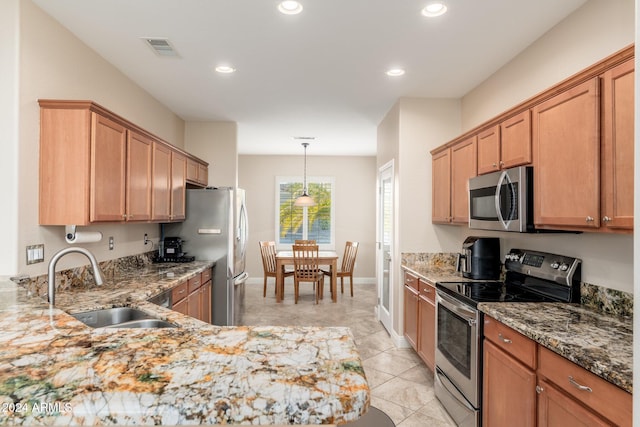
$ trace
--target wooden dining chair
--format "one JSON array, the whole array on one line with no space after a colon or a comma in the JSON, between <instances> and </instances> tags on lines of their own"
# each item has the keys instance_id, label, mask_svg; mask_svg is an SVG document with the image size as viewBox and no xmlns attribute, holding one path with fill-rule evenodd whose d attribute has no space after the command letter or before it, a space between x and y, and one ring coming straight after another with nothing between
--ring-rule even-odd
<instances>
[{"instance_id":1,"label":"wooden dining chair","mask_svg":"<svg viewBox=\"0 0 640 427\"><path fill-rule=\"evenodd\" d=\"M276 278L276 243L273 241L260 241L259 244L262 258L264 275L263 297L266 297L267 283L267 278L270 277ZM294 275L294 271L286 271L283 265L283 278ZM276 289L277 287L277 278L276 280Z\"/></svg>"},{"instance_id":2,"label":"wooden dining chair","mask_svg":"<svg viewBox=\"0 0 640 427\"><path fill-rule=\"evenodd\" d=\"M358 249L359 243L355 242L347 241L345 245L345 250L343 256L341 267L336 273L336 277L339 277L341 282L341 293L344 293L344 278L349 276L350 282L350 293L353 298L353 272ZM323 274L331 276L331 270L327 271L323 270Z\"/></svg>"},{"instance_id":3,"label":"wooden dining chair","mask_svg":"<svg viewBox=\"0 0 640 427\"><path fill-rule=\"evenodd\" d=\"M294 242L295 245L317 245L316 240L308 239L296 239Z\"/></svg>"},{"instance_id":4,"label":"wooden dining chair","mask_svg":"<svg viewBox=\"0 0 640 427\"><path fill-rule=\"evenodd\" d=\"M299 296L299 284L302 282L312 282L314 291L316 305L320 299L324 282L324 275L322 271L319 267L318 260L319 254L318 245L294 245L292 247L293 251L294 267L294 287L295 303L297 304Z\"/></svg>"}]
</instances>

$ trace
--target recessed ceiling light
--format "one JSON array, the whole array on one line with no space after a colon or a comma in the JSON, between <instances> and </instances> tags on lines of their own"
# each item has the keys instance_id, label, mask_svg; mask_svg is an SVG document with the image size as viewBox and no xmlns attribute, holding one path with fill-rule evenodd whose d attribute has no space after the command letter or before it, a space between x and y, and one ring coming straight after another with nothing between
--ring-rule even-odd
<instances>
[{"instance_id":1,"label":"recessed ceiling light","mask_svg":"<svg viewBox=\"0 0 640 427\"><path fill-rule=\"evenodd\" d=\"M394 68L386 71L386 74L389 76L393 77L397 77L401 76L405 74L405 70L400 68Z\"/></svg>"},{"instance_id":2,"label":"recessed ceiling light","mask_svg":"<svg viewBox=\"0 0 640 427\"><path fill-rule=\"evenodd\" d=\"M236 70L236 69L230 66L222 65L223 66L219 66L215 67L215 71L219 73L226 74L234 73Z\"/></svg>"},{"instance_id":3,"label":"recessed ceiling light","mask_svg":"<svg viewBox=\"0 0 640 427\"><path fill-rule=\"evenodd\" d=\"M303 6L298 1L290 0L285 0L278 5L278 9L281 13L291 15L298 14L303 11Z\"/></svg>"},{"instance_id":4,"label":"recessed ceiling light","mask_svg":"<svg viewBox=\"0 0 640 427\"><path fill-rule=\"evenodd\" d=\"M435 1L428 4L422 11L422 15L428 17L435 17L443 15L447 12L447 7L444 3L439 1Z\"/></svg>"}]
</instances>

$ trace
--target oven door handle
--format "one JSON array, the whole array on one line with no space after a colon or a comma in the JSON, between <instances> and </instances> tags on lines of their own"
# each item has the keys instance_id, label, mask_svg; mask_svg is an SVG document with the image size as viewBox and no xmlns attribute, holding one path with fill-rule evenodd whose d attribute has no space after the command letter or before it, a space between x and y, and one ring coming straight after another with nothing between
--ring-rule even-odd
<instances>
[{"instance_id":1,"label":"oven door handle","mask_svg":"<svg viewBox=\"0 0 640 427\"><path fill-rule=\"evenodd\" d=\"M496 212L498 219L502 225L505 230L508 230L509 225L504 219L502 215L501 206L501 199L502 187L503 181L507 180L507 182L510 186L512 184L509 178L507 171L503 171L500 177L496 186L495 200L495 204Z\"/></svg>"},{"instance_id":2,"label":"oven door handle","mask_svg":"<svg viewBox=\"0 0 640 427\"><path fill-rule=\"evenodd\" d=\"M474 326L476 323L477 312L471 309L465 308L464 303L458 301L451 297L440 292L436 292L436 299L437 303L442 305L451 311L459 315L463 318L468 322L470 326Z\"/></svg>"}]
</instances>

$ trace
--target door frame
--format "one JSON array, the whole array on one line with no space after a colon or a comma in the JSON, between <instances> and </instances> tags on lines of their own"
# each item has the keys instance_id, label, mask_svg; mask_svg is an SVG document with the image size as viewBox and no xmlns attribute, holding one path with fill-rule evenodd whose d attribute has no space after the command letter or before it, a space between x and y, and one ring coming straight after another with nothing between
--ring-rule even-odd
<instances>
[{"instance_id":1,"label":"door frame","mask_svg":"<svg viewBox=\"0 0 640 427\"><path fill-rule=\"evenodd\" d=\"M377 182L376 211L376 271L377 303L375 309L377 318L389 333L393 335L393 315L394 299L393 284L395 271L394 266L394 247L395 225L394 221L395 209L395 172L394 161L393 159L380 167L378 171ZM389 310L388 312L383 308L382 303L384 275L383 229L382 183L385 178L390 178L391 184L391 231L389 252L392 256L387 275L389 282L388 293L389 291Z\"/></svg>"}]
</instances>

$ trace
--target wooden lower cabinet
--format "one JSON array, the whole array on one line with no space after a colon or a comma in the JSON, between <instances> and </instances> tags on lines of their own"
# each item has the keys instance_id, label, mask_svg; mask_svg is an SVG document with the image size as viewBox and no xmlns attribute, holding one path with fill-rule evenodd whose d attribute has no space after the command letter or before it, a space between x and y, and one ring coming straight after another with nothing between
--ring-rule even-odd
<instances>
[{"instance_id":1,"label":"wooden lower cabinet","mask_svg":"<svg viewBox=\"0 0 640 427\"><path fill-rule=\"evenodd\" d=\"M428 367L433 371L435 368L435 333L436 327L435 323L436 319L435 300L435 288L431 285L423 280L419 279L418 317L417 338L417 352Z\"/></svg>"},{"instance_id":2,"label":"wooden lower cabinet","mask_svg":"<svg viewBox=\"0 0 640 427\"><path fill-rule=\"evenodd\" d=\"M212 287L212 283L209 279L209 281L202 285L200 289L200 320L207 323L211 323L212 320L211 315L211 308L212 304L211 295Z\"/></svg>"},{"instance_id":3,"label":"wooden lower cabinet","mask_svg":"<svg viewBox=\"0 0 640 427\"><path fill-rule=\"evenodd\" d=\"M592 412L581 405L544 380L540 380L538 386L538 426L542 427L553 426L561 427L596 426L612 426L614 425L606 422Z\"/></svg>"},{"instance_id":4,"label":"wooden lower cabinet","mask_svg":"<svg viewBox=\"0 0 640 427\"><path fill-rule=\"evenodd\" d=\"M483 356L483 426L495 427L508 426L541 426L548 427L597 426L632 426L632 395L565 358L538 344L489 316L485 316L485 334Z\"/></svg>"},{"instance_id":5,"label":"wooden lower cabinet","mask_svg":"<svg viewBox=\"0 0 640 427\"><path fill-rule=\"evenodd\" d=\"M482 422L484 426L499 427L509 427L514 426L531 427L535 426L536 400L536 376L535 371L527 367L489 341L485 340L483 360L483 391Z\"/></svg>"},{"instance_id":6,"label":"wooden lower cabinet","mask_svg":"<svg viewBox=\"0 0 640 427\"><path fill-rule=\"evenodd\" d=\"M183 281L172 289L172 310L176 311L182 314L188 315L188 281Z\"/></svg>"},{"instance_id":7,"label":"wooden lower cabinet","mask_svg":"<svg viewBox=\"0 0 640 427\"><path fill-rule=\"evenodd\" d=\"M414 349L417 350L418 336L418 293L411 288L405 285L404 290L404 335L407 340Z\"/></svg>"},{"instance_id":8,"label":"wooden lower cabinet","mask_svg":"<svg viewBox=\"0 0 640 427\"><path fill-rule=\"evenodd\" d=\"M435 370L435 287L424 280L419 278L408 272L404 272L404 336L412 347L431 370Z\"/></svg>"},{"instance_id":9,"label":"wooden lower cabinet","mask_svg":"<svg viewBox=\"0 0 640 427\"><path fill-rule=\"evenodd\" d=\"M188 283L189 294L188 299L188 315L202 321L209 323L211 322L211 269L204 271L190 279Z\"/></svg>"}]
</instances>

